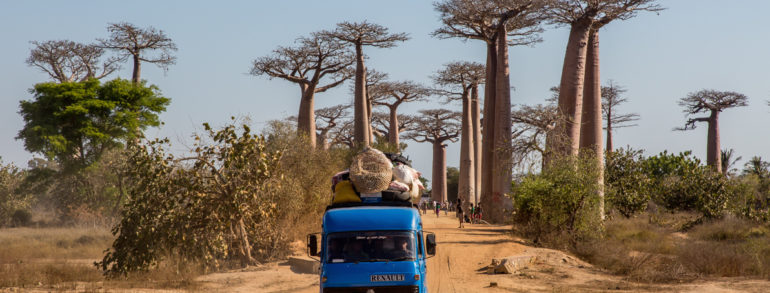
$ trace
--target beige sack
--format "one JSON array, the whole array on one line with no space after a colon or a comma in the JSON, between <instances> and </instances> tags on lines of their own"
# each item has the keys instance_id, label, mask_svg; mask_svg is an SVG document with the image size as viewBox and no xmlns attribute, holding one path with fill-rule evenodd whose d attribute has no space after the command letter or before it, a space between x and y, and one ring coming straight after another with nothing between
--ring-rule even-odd
<instances>
[{"instance_id":1,"label":"beige sack","mask_svg":"<svg viewBox=\"0 0 770 293\"><path fill-rule=\"evenodd\" d=\"M372 148L367 148L353 158L353 161L350 167L350 178L357 190L361 193L373 193L382 191L387 189L393 177L391 161L380 151Z\"/></svg>"}]
</instances>

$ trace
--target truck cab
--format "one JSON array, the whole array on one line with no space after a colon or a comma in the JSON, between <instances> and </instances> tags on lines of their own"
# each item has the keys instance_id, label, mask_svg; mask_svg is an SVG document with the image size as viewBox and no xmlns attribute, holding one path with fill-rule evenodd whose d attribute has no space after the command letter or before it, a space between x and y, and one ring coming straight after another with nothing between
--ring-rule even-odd
<instances>
[{"instance_id":1,"label":"truck cab","mask_svg":"<svg viewBox=\"0 0 770 293\"><path fill-rule=\"evenodd\" d=\"M325 293L348 292L400 292L419 293L426 292L426 259L435 255L436 243L434 234L423 230L420 212L410 203L393 202L381 204L353 204L329 206L323 217L322 233L308 235L308 253L320 262L320 292ZM320 251L318 251L318 234L320 234Z\"/></svg>"}]
</instances>

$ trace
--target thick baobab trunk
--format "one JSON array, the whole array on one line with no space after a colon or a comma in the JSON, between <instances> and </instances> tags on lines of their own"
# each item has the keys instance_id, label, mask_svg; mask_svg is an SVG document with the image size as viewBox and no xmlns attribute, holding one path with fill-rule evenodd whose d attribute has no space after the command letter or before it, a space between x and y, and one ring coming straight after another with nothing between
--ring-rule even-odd
<instances>
[{"instance_id":1,"label":"thick baobab trunk","mask_svg":"<svg viewBox=\"0 0 770 293\"><path fill-rule=\"evenodd\" d=\"M446 166L446 145L441 142L433 142L433 154L432 179L433 181L431 187L431 195L432 199L442 203L447 200Z\"/></svg>"},{"instance_id":2,"label":"thick baobab trunk","mask_svg":"<svg viewBox=\"0 0 770 293\"><path fill-rule=\"evenodd\" d=\"M367 105L368 105L366 91L366 75L364 63L364 58L361 44L356 44L356 73L354 93L354 139L359 147L369 146L370 144L371 137Z\"/></svg>"},{"instance_id":3,"label":"thick baobab trunk","mask_svg":"<svg viewBox=\"0 0 770 293\"><path fill-rule=\"evenodd\" d=\"M475 171L473 133L471 102L470 90L464 88L462 102L461 140L459 180L458 185L458 198L462 198L464 210L475 200Z\"/></svg>"},{"instance_id":4,"label":"thick baobab trunk","mask_svg":"<svg viewBox=\"0 0 770 293\"><path fill-rule=\"evenodd\" d=\"M511 112L510 87L507 38L507 33L504 26L501 26L497 34L497 50L496 83L494 127L494 153L492 203L495 207L491 209L485 209L485 214L489 215L487 218L489 222L500 223L504 222L505 218L504 210L511 210L513 206L507 196L511 190L512 172L511 163L512 159L511 146Z\"/></svg>"},{"instance_id":5,"label":"thick baobab trunk","mask_svg":"<svg viewBox=\"0 0 770 293\"><path fill-rule=\"evenodd\" d=\"M591 152L595 159L598 176L597 180L598 188L600 218L604 220L604 182L603 178L604 168L604 150L602 144L602 114L599 53L599 37L598 30L591 30L589 38L587 54L587 61L585 75L585 84L583 94L582 117L582 124L580 128L580 150L586 152Z\"/></svg>"},{"instance_id":6,"label":"thick baobab trunk","mask_svg":"<svg viewBox=\"0 0 770 293\"><path fill-rule=\"evenodd\" d=\"M481 186L476 188L481 188L480 202L484 211L490 211L496 208L492 199L494 163L494 124L496 84L497 50L496 43L492 42L487 44L487 54L485 84L484 111L482 131L482 163Z\"/></svg>"},{"instance_id":7,"label":"thick baobab trunk","mask_svg":"<svg viewBox=\"0 0 770 293\"><path fill-rule=\"evenodd\" d=\"M582 110L584 78L586 62L587 46L590 24L587 20L574 23L571 27L563 65L558 102L558 109L560 117L557 122L555 132L547 149L548 155L557 157L574 156L578 154L579 146L580 126Z\"/></svg>"},{"instance_id":8,"label":"thick baobab trunk","mask_svg":"<svg viewBox=\"0 0 770 293\"><path fill-rule=\"evenodd\" d=\"M135 84L139 84L140 82L141 66L141 62L139 58L139 55L133 55L133 67L132 82Z\"/></svg>"},{"instance_id":9,"label":"thick baobab trunk","mask_svg":"<svg viewBox=\"0 0 770 293\"><path fill-rule=\"evenodd\" d=\"M388 139L389 143L393 145L397 148L399 147L399 132L397 112L397 108L391 106L390 111L389 128Z\"/></svg>"},{"instance_id":10,"label":"thick baobab trunk","mask_svg":"<svg viewBox=\"0 0 770 293\"><path fill-rule=\"evenodd\" d=\"M479 102L478 85L473 85L471 92L471 109L473 132L473 136L472 138L474 150L473 161L474 159L474 185L475 189L473 201L474 205L478 204L480 198L481 190L480 192L482 166L481 151L482 145L481 134L480 107Z\"/></svg>"},{"instance_id":11,"label":"thick baobab trunk","mask_svg":"<svg viewBox=\"0 0 770 293\"><path fill-rule=\"evenodd\" d=\"M314 108L314 95L315 89L312 87L307 87L301 84L302 91L302 95L299 112L297 117L298 121L297 128L299 133L308 137L309 143L312 148L316 148L316 132Z\"/></svg>"},{"instance_id":12,"label":"thick baobab trunk","mask_svg":"<svg viewBox=\"0 0 770 293\"><path fill-rule=\"evenodd\" d=\"M719 110L712 110L708 122L708 131L707 154L707 164L715 170L720 173L722 173L721 165L721 157L720 140L718 119L719 117Z\"/></svg>"}]
</instances>

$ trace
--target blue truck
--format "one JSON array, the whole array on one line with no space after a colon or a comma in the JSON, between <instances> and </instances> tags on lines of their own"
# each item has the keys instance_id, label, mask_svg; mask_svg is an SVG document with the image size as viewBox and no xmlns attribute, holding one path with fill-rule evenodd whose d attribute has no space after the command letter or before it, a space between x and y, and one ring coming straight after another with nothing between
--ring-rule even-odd
<instances>
[{"instance_id":1,"label":"blue truck","mask_svg":"<svg viewBox=\"0 0 770 293\"><path fill-rule=\"evenodd\" d=\"M419 211L410 202L383 202L375 204L367 203L329 205L323 217L322 232L308 235L308 254L320 262L320 293L353 292L370 293L397 292L422 293L427 292L426 273L426 260L436 254L436 241L434 233L424 231ZM320 233L320 251L318 241Z\"/></svg>"}]
</instances>

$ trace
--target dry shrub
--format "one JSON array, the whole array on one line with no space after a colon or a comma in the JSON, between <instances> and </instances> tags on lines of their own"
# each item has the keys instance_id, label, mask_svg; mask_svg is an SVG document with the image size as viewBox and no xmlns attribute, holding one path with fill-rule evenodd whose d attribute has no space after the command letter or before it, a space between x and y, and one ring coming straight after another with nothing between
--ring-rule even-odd
<instances>
[{"instance_id":1,"label":"dry shrub","mask_svg":"<svg viewBox=\"0 0 770 293\"><path fill-rule=\"evenodd\" d=\"M83 228L14 228L0 230L0 283L0 287L25 287L42 285L48 287L69 282L88 282L99 281L103 279L102 275L92 264L93 260L99 258L104 248L108 247L112 237L106 228L89 229Z\"/></svg>"},{"instance_id":2,"label":"dry shrub","mask_svg":"<svg viewBox=\"0 0 770 293\"><path fill-rule=\"evenodd\" d=\"M604 239L581 243L576 248L576 253L588 261L615 274L622 275L632 281L662 283L693 279L692 274L688 273L672 254L676 249L676 243L671 234L676 230L652 224L646 218L630 218L614 219L606 223L605 235Z\"/></svg>"},{"instance_id":3,"label":"dry shrub","mask_svg":"<svg viewBox=\"0 0 770 293\"><path fill-rule=\"evenodd\" d=\"M759 276L766 277L770 276L770 233L767 227L747 220L730 217L724 219L712 221L696 227L690 233L694 240L681 244L677 253L680 259L690 270L701 274L728 277L741 276Z\"/></svg>"},{"instance_id":4,"label":"dry shrub","mask_svg":"<svg viewBox=\"0 0 770 293\"><path fill-rule=\"evenodd\" d=\"M601 240L581 243L576 247L576 253L588 261L615 274L622 275L631 281L650 282L674 282L691 281L701 277L770 277L770 234L768 228L757 223L732 217L716 220L712 220L694 227L686 234L678 231L682 223L692 218L692 214L665 214L626 219L612 219L606 223L605 237Z\"/></svg>"}]
</instances>

